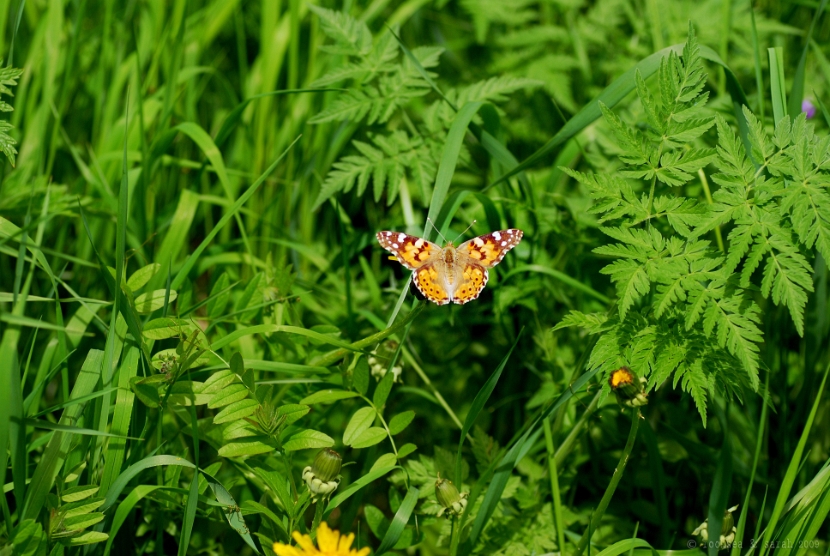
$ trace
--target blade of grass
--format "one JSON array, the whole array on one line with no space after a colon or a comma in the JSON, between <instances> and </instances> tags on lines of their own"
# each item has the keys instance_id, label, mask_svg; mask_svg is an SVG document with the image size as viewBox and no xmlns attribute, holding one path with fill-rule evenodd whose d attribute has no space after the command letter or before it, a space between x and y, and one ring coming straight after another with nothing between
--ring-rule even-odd
<instances>
[{"instance_id":1,"label":"blade of grass","mask_svg":"<svg viewBox=\"0 0 830 556\"><path fill-rule=\"evenodd\" d=\"M68 453L72 437L60 431L56 431L49 442L43 455L35 470L27 494L26 501L20 513L24 519L36 519L45 503L47 495L50 491ZM103 362L103 351L93 349L89 351L73 387L70 399L80 398L89 394L93 391L100 379L101 369ZM81 403L69 407L62 412L59 424L66 426L73 426L82 414L84 407Z\"/></svg>"},{"instance_id":2,"label":"blade of grass","mask_svg":"<svg viewBox=\"0 0 830 556\"><path fill-rule=\"evenodd\" d=\"M462 450L465 438L474 425L476 420L486 404L495 388L510 357L521 338L524 328L522 328L507 353L477 394L474 399L468 412L463 425L459 439L455 462L454 480L456 485L462 485Z\"/></svg>"},{"instance_id":3,"label":"blade of grass","mask_svg":"<svg viewBox=\"0 0 830 556\"><path fill-rule=\"evenodd\" d=\"M524 265L514 268L503 276L502 280L506 281L509 278L520 273L527 272L531 272L548 275L573 288L587 294L605 304L611 303L611 300L606 296L598 292L589 286L579 281L564 273L548 267L540 265Z\"/></svg>"},{"instance_id":4,"label":"blade of grass","mask_svg":"<svg viewBox=\"0 0 830 556\"><path fill-rule=\"evenodd\" d=\"M708 556L716 556L720 549L719 540L724 515L728 505L732 481L732 457L729 431L728 408L722 409L714 403L716 412L721 423L723 434L723 443L718 457L718 461L709 498L709 507L707 519L711 542L708 548Z\"/></svg>"},{"instance_id":5,"label":"blade of grass","mask_svg":"<svg viewBox=\"0 0 830 556\"><path fill-rule=\"evenodd\" d=\"M783 49L780 47L768 48L768 52L770 67L771 93L774 123L778 122L787 115L787 104L785 88L784 64L783 59Z\"/></svg>"},{"instance_id":6,"label":"blade of grass","mask_svg":"<svg viewBox=\"0 0 830 556\"><path fill-rule=\"evenodd\" d=\"M554 524L557 534L558 549L561 555L565 550L564 529L564 524L557 468L550 423L550 419L544 419L543 423L545 439L545 444L548 458L549 472L554 509Z\"/></svg>"},{"instance_id":7,"label":"blade of grass","mask_svg":"<svg viewBox=\"0 0 830 556\"><path fill-rule=\"evenodd\" d=\"M419 498L419 490L413 486L408 490L406 495L387 530L375 554L377 556L385 553L389 550L393 548L400 538L414 510Z\"/></svg>"},{"instance_id":8,"label":"blade of grass","mask_svg":"<svg viewBox=\"0 0 830 556\"><path fill-rule=\"evenodd\" d=\"M761 62L761 49L756 26L755 13L753 2L750 0L750 11L751 19L752 41L756 81L756 87L758 99L758 107L760 120L763 124L765 120L765 100Z\"/></svg>"},{"instance_id":9,"label":"blade of grass","mask_svg":"<svg viewBox=\"0 0 830 556\"><path fill-rule=\"evenodd\" d=\"M116 222L115 283L114 299L109 328L106 340L103 364L101 374L103 388L110 388L116 358L120 356L120 347L117 336L116 324L121 308L122 299L126 300L124 295L120 295L122 285L125 281L125 250L128 220L129 202L128 167L127 158L129 119L129 88L125 102L125 128L123 149L121 182L118 195L118 210ZM109 417L110 397L106 394L100 401L100 413L97 425L99 431L106 432ZM92 460L93 473L97 474L102 463L100 456L104 442L103 438L95 444ZM115 353L118 348L119 354Z\"/></svg>"},{"instance_id":10,"label":"blade of grass","mask_svg":"<svg viewBox=\"0 0 830 556\"><path fill-rule=\"evenodd\" d=\"M440 213L447 195L455 170L463 141L470 123L484 103L480 102L467 102L458 112L453 120L445 140L443 150L436 177L428 212L428 220L435 222ZM426 222L424 227L423 238L430 239L433 235L434 229L430 223Z\"/></svg>"},{"instance_id":11,"label":"blade of grass","mask_svg":"<svg viewBox=\"0 0 830 556\"><path fill-rule=\"evenodd\" d=\"M670 529L670 523L665 488L666 480L663 465L662 457L659 450L657 437L654 431L647 422L640 430L644 442L648 453L648 462L652 483L652 489L654 494L660 527L658 539L658 546L664 546L668 545L668 536Z\"/></svg>"},{"instance_id":12,"label":"blade of grass","mask_svg":"<svg viewBox=\"0 0 830 556\"><path fill-rule=\"evenodd\" d=\"M199 257L211 242L216 235L228 222L232 218L236 215L239 209L257 190L264 182L291 149L301 136L298 136L288 147L250 187L241 195L200 244L187 259L171 283L171 288L177 290L182 286L189 272L196 263Z\"/></svg>"},{"instance_id":13,"label":"blade of grass","mask_svg":"<svg viewBox=\"0 0 830 556\"><path fill-rule=\"evenodd\" d=\"M580 556L590 541L592 534L600 525L603 516L621 478L626 467L635 442L640 421L642 417L638 409L631 412L631 427L627 441L622 453L618 464L616 468L601 500L589 523L587 531L580 540L575 551L573 552L573 556Z\"/></svg>"},{"instance_id":14,"label":"blade of grass","mask_svg":"<svg viewBox=\"0 0 830 556\"><path fill-rule=\"evenodd\" d=\"M493 473L483 501L474 520L471 531L469 536L459 549L459 553L463 556L470 554L478 541L482 531L496 509L513 469L530 448L540 432L538 428L543 420L547 418L551 413L563 405L591 379L600 371L598 367L590 371L582 374L559 398L516 434L515 440L510 443L507 453L499 460L495 460L481 476L468 497L468 507L462 515L460 527L464 527L464 522L471 508L476 506L476 500L483 490L484 482Z\"/></svg>"},{"instance_id":15,"label":"blade of grass","mask_svg":"<svg viewBox=\"0 0 830 556\"><path fill-rule=\"evenodd\" d=\"M749 506L756 472L763 443L768 411L768 403L762 403L761 415L759 420L754 457L749 481L743 505L737 526L735 539L730 556L739 556L741 552L741 548L743 540L743 536L749 512ZM769 371L765 379L765 391L769 391Z\"/></svg>"},{"instance_id":16,"label":"blade of grass","mask_svg":"<svg viewBox=\"0 0 830 556\"><path fill-rule=\"evenodd\" d=\"M108 532L109 536L104 549L104 556L109 556L114 539L124 522L140 500L157 490L161 489L180 490L173 487L162 485L137 485L130 493L119 505L113 517L113 520Z\"/></svg>"},{"instance_id":17,"label":"blade of grass","mask_svg":"<svg viewBox=\"0 0 830 556\"><path fill-rule=\"evenodd\" d=\"M179 556L186 556L189 546L198 503L199 487L199 474L197 470L194 471L182 521L182 525L178 553ZM199 430L198 421L194 405L188 406L191 422L191 431L193 443L193 452L194 462L198 470L199 460Z\"/></svg>"},{"instance_id":18,"label":"blade of grass","mask_svg":"<svg viewBox=\"0 0 830 556\"><path fill-rule=\"evenodd\" d=\"M390 466L371 471L354 482L341 492L330 500L324 512L324 518L328 517L334 509L338 507L358 491L375 480L386 475L395 469L401 469L401 466Z\"/></svg>"},{"instance_id":19,"label":"blade of grass","mask_svg":"<svg viewBox=\"0 0 830 556\"><path fill-rule=\"evenodd\" d=\"M777 496L771 517L767 524L763 539L761 556L765 556L769 549L769 542L777 525L788 499L791 490L795 482L804 451L825 387L830 367L829 363L826 368L812 408L797 445L789 464Z\"/></svg>"},{"instance_id":20,"label":"blade of grass","mask_svg":"<svg viewBox=\"0 0 830 556\"><path fill-rule=\"evenodd\" d=\"M494 181L491 187L528 168L545 158L559 146L587 127L601 116L600 101L611 109L636 88L635 74L639 71L643 79L647 79L659 69L660 61L672 51L681 56L684 44L677 44L661 50L643 59L615 80L567 122L544 146ZM700 56L724 67L727 88L733 100L733 108L745 146L747 146L746 135L747 125L741 109L743 105L750 105L735 75L712 49L700 44Z\"/></svg>"},{"instance_id":21,"label":"blade of grass","mask_svg":"<svg viewBox=\"0 0 830 556\"><path fill-rule=\"evenodd\" d=\"M800 58L793 77L793 82L789 100L788 111L791 118L794 119L797 115L801 113L801 104L804 97L804 93L806 65L807 56L812 36L817 23L826 8L827 0L822 0L811 21L809 29L805 38L804 45Z\"/></svg>"}]
</instances>

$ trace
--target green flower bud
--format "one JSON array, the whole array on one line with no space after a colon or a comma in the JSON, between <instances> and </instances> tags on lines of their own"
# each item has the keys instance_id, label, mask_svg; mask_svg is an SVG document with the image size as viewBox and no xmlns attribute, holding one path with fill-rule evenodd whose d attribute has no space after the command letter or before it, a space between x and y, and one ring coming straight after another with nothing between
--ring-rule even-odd
<instances>
[{"instance_id":1,"label":"green flower bud","mask_svg":"<svg viewBox=\"0 0 830 556\"><path fill-rule=\"evenodd\" d=\"M329 448L325 448L318 453L312 465L312 471L317 478L324 482L330 481L338 476L340 472L342 464L342 459L339 453Z\"/></svg>"},{"instance_id":2,"label":"green flower bud","mask_svg":"<svg viewBox=\"0 0 830 556\"><path fill-rule=\"evenodd\" d=\"M316 502L319 497L328 497L336 490L339 485L340 479L339 474L342 463L342 459L339 453L330 449L323 449L316 456L312 466L305 467L302 474L302 478L311 492L313 501Z\"/></svg>"},{"instance_id":3,"label":"green flower bud","mask_svg":"<svg viewBox=\"0 0 830 556\"><path fill-rule=\"evenodd\" d=\"M722 536L728 535L732 530L734 526L734 520L733 516L731 512L738 508L736 506L725 511L722 523L721 532Z\"/></svg>"},{"instance_id":4,"label":"green flower bud","mask_svg":"<svg viewBox=\"0 0 830 556\"><path fill-rule=\"evenodd\" d=\"M445 513L458 515L462 513L466 507L467 503L467 493L460 493L451 481L439 478L435 484L436 497L442 508L439 513L439 517Z\"/></svg>"},{"instance_id":5,"label":"green flower bud","mask_svg":"<svg viewBox=\"0 0 830 556\"><path fill-rule=\"evenodd\" d=\"M720 534L718 539L719 547L722 549L730 546L734 541L736 533L736 529L734 525L734 518L732 514L738 507L737 505L725 511ZM705 520L702 524L695 529L692 534L699 537L703 543L709 543L708 520Z\"/></svg>"},{"instance_id":6,"label":"green flower bud","mask_svg":"<svg viewBox=\"0 0 830 556\"><path fill-rule=\"evenodd\" d=\"M646 379L637 377L636 373L626 366L624 366L612 372L609 378L609 383L613 392L615 393L618 402L621 406L633 408L644 406L648 403L647 394L644 389Z\"/></svg>"}]
</instances>

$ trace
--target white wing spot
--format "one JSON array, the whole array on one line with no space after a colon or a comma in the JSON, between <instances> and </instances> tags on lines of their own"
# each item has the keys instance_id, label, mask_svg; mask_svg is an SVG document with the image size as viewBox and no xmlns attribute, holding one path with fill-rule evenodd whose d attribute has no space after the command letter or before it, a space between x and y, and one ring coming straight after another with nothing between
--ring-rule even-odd
<instances>
[{"instance_id":1,"label":"white wing spot","mask_svg":"<svg viewBox=\"0 0 830 556\"><path fill-rule=\"evenodd\" d=\"M401 243L406 239L406 235L404 233L400 233L398 236L398 242L402 242Z\"/></svg>"},{"instance_id":2,"label":"white wing spot","mask_svg":"<svg viewBox=\"0 0 830 556\"><path fill-rule=\"evenodd\" d=\"M484 241L478 237L474 239L474 244L479 247L483 246L484 245Z\"/></svg>"},{"instance_id":3,"label":"white wing spot","mask_svg":"<svg viewBox=\"0 0 830 556\"><path fill-rule=\"evenodd\" d=\"M494 239L498 240L497 241L501 240L501 236L500 232L496 231L498 232L494 232L493 235Z\"/></svg>"},{"instance_id":4,"label":"white wing spot","mask_svg":"<svg viewBox=\"0 0 830 556\"><path fill-rule=\"evenodd\" d=\"M501 244L502 246L506 246L507 245L507 241L502 241Z\"/></svg>"},{"instance_id":5,"label":"white wing spot","mask_svg":"<svg viewBox=\"0 0 830 556\"><path fill-rule=\"evenodd\" d=\"M397 249L399 248L399 244L395 243L393 243L392 246L393 248Z\"/></svg>"},{"instance_id":6,"label":"white wing spot","mask_svg":"<svg viewBox=\"0 0 830 556\"><path fill-rule=\"evenodd\" d=\"M425 242L424 239L419 238L415 243L415 247L419 249L423 246Z\"/></svg>"}]
</instances>

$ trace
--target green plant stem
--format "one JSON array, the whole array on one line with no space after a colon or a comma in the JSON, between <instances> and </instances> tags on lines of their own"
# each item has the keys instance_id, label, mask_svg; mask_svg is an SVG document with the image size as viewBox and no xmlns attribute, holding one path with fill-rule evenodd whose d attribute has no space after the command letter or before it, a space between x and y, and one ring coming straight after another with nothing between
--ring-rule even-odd
<instances>
[{"instance_id":1,"label":"green plant stem","mask_svg":"<svg viewBox=\"0 0 830 556\"><path fill-rule=\"evenodd\" d=\"M450 556L456 556L460 540L460 530L459 517L456 515L452 515L452 528L450 546Z\"/></svg>"},{"instance_id":2,"label":"green plant stem","mask_svg":"<svg viewBox=\"0 0 830 556\"><path fill-rule=\"evenodd\" d=\"M317 530L322 520L323 515L326 504L322 498L315 503L315 512L310 532L311 539L316 539Z\"/></svg>"},{"instance_id":3,"label":"green plant stem","mask_svg":"<svg viewBox=\"0 0 830 556\"><path fill-rule=\"evenodd\" d=\"M698 175L702 184L708 204L711 205L713 204L713 198L711 194L710 188L705 174L702 169L698 169ZM721 226L717 226L714 231L715 231L717 243L719 248L722 253L725 253L725 249L721 232L720 227Z\"/></svg>"},{"instance_id":4,"label":"green plant stem","mask_svg":"<svg viewBox=\"0 0 830 556\"><path fill-rule=\"evenodd\" d=\"M564 525L562 517L562 511L557 469L556 460L552 437L551 427L549 419L543 419L546 448L548 455L549 470L554 509L554 524L556 528L559 553L564 552Z\"/></svg>"},{"instance_id":5,"label":"green plant stem","mask_svg":"<svg viewBox=\"0 0 830 556\"><path fill-rule=\"evenodd\" d=\"M367 404L375 410L376 415L379 419L385 430L392 446L393 452L397 458L398 453L392 434L382 414L382 408L378 408L372 401L365 396L360 396Z\"/></svg>"},{"instance_id":6,"label":"green plant stem","mask_svg":"<svg viewBox=\"0 0 830 556\"><path fill-rule=\"evenodd\" d=\"M595 411L601 396L601 391L598 391L585 410L577 423L572 428L568 435L555 452L555 463L557 467L562 465L565 459L570 453L578 437L583 431L589 418Z\"/></svg>"},{"instance_id":7,"label":"green plant stem","mask_svg":"<svg viewBox=\"0 0 830 556\"><path fill-rule=\"evenodd\" d=\"M596 511L594 513L588 529L579 542L577 547L571 556L580 556L589 542L592 531L596 531L600 524L601 520L622 477L636 439L641 417L639 410L634 410L631 417L632 421L628 439L616 469Z\"/></svg>"},{"instance_id":8,"label":"green plant stem","mask_svg":"<svg viewBox=\"0 0 830 556\"><path fill-rule=\"evenodd\" d=\"M430 390L437 400L460 430L463 430L463 426L461 422L450 406L447 403L440 393L431 382L425 373L408 351L404 349L403 351L404 357L409 364L414 368L416 372ZM466 438L468 441L472 442L472 437L468 434Z\"/></svg>"},{"instance_id":9,"label":"green plant stem","mask_svg":"<svg viewBox=\"0 0 830 556\"><path fill-rule=\"evenodd\" d=\"M385 339L389 336L398 332L417 316L427 304L421 303L402 319L396 322L388 328L351 344L351 349L342 348L332 351L310 361L308 365L325 367L332 365L350 353L362 350Z\"/></svg>"},{"instance_id":10,"label":"green plant stem","mask_svg":"<svg viewBox=\"0 0 830 556\"><path fill-rule=\"evenodd\" d=\"M650 187L648 202L648 206L649 226L651 220L653 205L653 200L655 191L656 183L656 174L652 179ZM658 159L659 161L659 156Z\"/></svg>"}]
</instances>

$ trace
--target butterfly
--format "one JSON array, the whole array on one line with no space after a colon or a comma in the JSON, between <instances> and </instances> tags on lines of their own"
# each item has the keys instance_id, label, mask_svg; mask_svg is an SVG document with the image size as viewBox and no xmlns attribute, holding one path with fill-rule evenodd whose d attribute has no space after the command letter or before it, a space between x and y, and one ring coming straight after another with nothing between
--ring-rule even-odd
<instances>
[{"instance_id":1,"label":"butterfly","mask_svg":"<svg viewBox=\"0 0 830 556\"><path fill-rule=\"evenodd\" d=\"M378 232L376 236L381 246L395 255L396 259L404 266L413 271L412 280L420 292L429 300L439 305L443 305L451 303L464 304L477 298L488 281L488 270L498 264L509 250L518 245L524 233L516 228L494 232L477 237L463 243L456 248L450 241L444 248L427 240L399 232L387 231Z\"/></svg>"}]
</instances>

